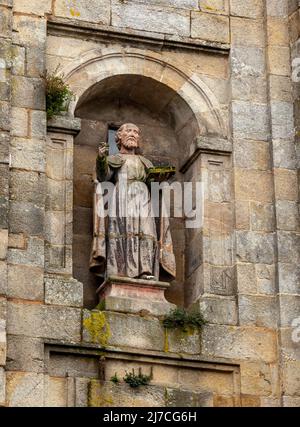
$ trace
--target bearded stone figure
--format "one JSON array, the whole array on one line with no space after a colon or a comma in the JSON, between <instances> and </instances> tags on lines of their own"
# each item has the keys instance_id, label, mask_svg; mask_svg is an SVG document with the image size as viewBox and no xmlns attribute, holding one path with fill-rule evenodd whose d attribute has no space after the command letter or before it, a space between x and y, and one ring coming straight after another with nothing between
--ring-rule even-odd
<instances>
[{"instance_id":1,"label":"bearded stone figure","mask_svg":"<svg viewBox=\"0 0 300 427\"><path fill-rule=\"evenodd\" d=\"M144 157L136 153L139 147L140 137L140 130L136 125L127 123L121 126L117 132L116 137L119 153L115 155L108 155L107 146L100 146L96 162L96 174L94 198L94 233L90 264L90 270L97 275L105 279L112 276L118 276L138 279L161 280L172 280L176 274L176 268L168 217L160 215L157 222L151 212L151 198L149 188L145 183L148 169L153 167L152 163ZM103 186L106 181L113 183L113 194L110 198L110 205L108 209L108 214L104 217L100 213L105 205ZM121 182L125 182L125 191L121 191Z\"/></svg>"}]
</instances>

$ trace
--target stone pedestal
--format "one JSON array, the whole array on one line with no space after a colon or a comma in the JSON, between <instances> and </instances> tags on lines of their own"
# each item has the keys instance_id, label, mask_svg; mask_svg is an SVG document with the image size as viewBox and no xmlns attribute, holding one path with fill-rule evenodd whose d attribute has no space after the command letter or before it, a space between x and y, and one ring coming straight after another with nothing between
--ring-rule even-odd
<instances>
[{"instance_id":1,"label":"stone pedestal","mask_svg":"<svg viewBox=\"0 0 300 427\"><path fill-rule=\"evenodd\" d=\"M154 315L163 315L169 313L171 309L175 308L176 306L170 303L165 299L164 292L170 286L169 283L152 280L133 279L125 277L110 276L98 289L97 292L99 296L99 300L104 309L108 311L113 311L125 313L138 313L142 311L147 311Z\"/></svg>"}]
</instances>

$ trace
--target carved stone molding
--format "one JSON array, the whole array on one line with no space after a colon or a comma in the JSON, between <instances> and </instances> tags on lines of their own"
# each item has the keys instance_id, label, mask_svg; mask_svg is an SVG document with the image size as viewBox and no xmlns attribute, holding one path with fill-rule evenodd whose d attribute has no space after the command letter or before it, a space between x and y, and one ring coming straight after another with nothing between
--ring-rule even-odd
<instances>
[{"instance_id":1,"label":"carved stone molding","mask_svg":"<svg viewBox=\"0 0 300 427\"><path fill-rule=\"evenodd\" d=\"M118 42L123 41L138 44L142 44L151 45L160 48L164 47L169 48L179 48L187 50L203 50L220 54L225 55L229 54L230 45L225 43L213 42L202 40L197 40L186 37L179 37L174 35L166 34L162 35L154 32L148 32L147 36L144 31L121 29L117 29L113 27L90 23L79 22L75 20L53 17L49 18L47 24L48 34L58 36L64 36L88 39L98 41L106 41L108 38L110 42L113 40Z\"/></svg>"}]
</instances>

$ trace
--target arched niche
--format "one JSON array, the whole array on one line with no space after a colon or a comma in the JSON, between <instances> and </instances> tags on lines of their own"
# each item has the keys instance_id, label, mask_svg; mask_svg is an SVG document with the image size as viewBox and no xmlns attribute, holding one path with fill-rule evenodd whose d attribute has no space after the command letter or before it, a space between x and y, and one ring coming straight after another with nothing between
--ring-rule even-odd
<instances>
[{"instance_id":1,"label":"arched niche","mask_svg":"<svg viewBox=\"0 0 300 427\"><path fill-rule=\"evenodd\" d=\"M73 276L84 284L85 306L91 308L97 303L95 291L99 284L94 276L89 273L88 265L92 236L92 207L93 185L92 178L99 142L106 140L108 126L131 122L136 123L141 129L143 137L141 147L143 154L157 164L174 164L178 171L176 179L182 181L184 177L179 171L184 162L193 154L194 143L200 135L208 135L225 136L226 132L219 106L214 97L196 75L188 76L170 64L164 63L158 56L150 58L135 52L127 53L91 51L78 60L78 64L69 70L64 70L70 86L76 97L70 106L69 114L82 119L82 130L75 140L74 149L74 195L73 218ZM185 258L186 241L183 219L171 219L171 231L174 243L178 274L166 296L170 301L180 305L184 304Z\"/></svg>"}]
</instances>

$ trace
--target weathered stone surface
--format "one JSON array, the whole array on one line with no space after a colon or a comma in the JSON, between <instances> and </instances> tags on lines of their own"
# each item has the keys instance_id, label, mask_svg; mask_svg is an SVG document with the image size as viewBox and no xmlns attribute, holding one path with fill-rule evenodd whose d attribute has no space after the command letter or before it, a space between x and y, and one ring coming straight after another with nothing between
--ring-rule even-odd
<instances>
[{"instance_id":1,"label":"weathered stone surface","mask_svg":"<svg viewBox=\"0 0 300 427\"><path fill-rule=\"evenodd\" d=\"M0 366L5 366L6 362L7 347L6 332L6 322L4 319L0 319Z\"/></svg>"},{"instance_id":2,"label":"weathered stone surface","mask_svg":"<svg viewBox=\"0 0 300 427\"><path fill-rule=\"evenodd\" d=\"M243 169L237 169L236 167L235 174L236 198L239 200L254 200L258 202L265 203L271 203L273 200L272 177L271 173L266 171ZM257 182L261 183L257 186Z\"/></svg>"},{"instance_id":3,"label":"weathered stone surface","mask_svg":"<svg viewBox=\"0 0 300 427\"><path fill-rule=\"evenodd\" d=\"M32 203L22 202L11 202L10 207L10 231L13 233L27 233L32 236L38 236L42 235L44 228L44 208L39 207Z\"/></svg>"},{"instance_id":4,"label":"weathered stone surface","mask_svg":"<svg viewBox=\"0 0 300 427\"><path fill-rule=\"evenodd\" d=\"M9 133L7 132L0 132L0 162L4 162L8 163L9 151Z\"/></svg>"},{"instance_id":5,"label":"weathered stone surface","mask_svg":"<svg viewBox=\"0 0 300 427\"><path fill-rule=\"evenodd\" d=\"M108 25L110 22L110 0L104 0L100 2L96 0L85 1L77 2L67 2L63 0L56 0L54 8L54 15L59 17L63 17L73 19L83 20L84 21Z\"/></svg>"},{"instance_id":6,"label":"weathered stone surface","mask_svg":"<svg viewBox=\"0 0 300 427\"><path fill-rule=\"evenodd\" d=\"M198 303L201 311L206 321L210 323L214 323L224 325L237 325L237 308L236 301L235 297L221 297L223 296L215 297L212 296L208 297L203 296Z\"/></svg>"},{"instance_id":7,"label":"weathered stone surface","mask_svg":"<svg viewBox=\"0 0 300 427\"><path fill-rule=\"evenodd\" d=\"M300 397L300 391L299 387L300 377L300 361L292 361L292 360L285 363L283 370L283 394L286 395L293 397Z\"/></svg>"},{"instance_id":8,"label":"weathered stone surface","mask_svg":"<svg viewBox=\"0 0 300 427\"><path fill-rule=\"evenodd\" d=\"M261 400L261 407L281 407L281 400L279 398L265 397L261 397L260 402Z\"/></svg>"},{"instance_id":9,"label":"weathered stone surface","mask_svg":"<svg viewBox=\"0 0 300 427\"><path fill-rule=\"evenodd\" d=\"M299 245L300 243L300 236L296 234L291 232L279 231L278 234L278 254L279 262L288 263L293 263L298 264L300 261Z\"/></svg>"},{"instance_id":10,"label":"weathered stone surface","mask_svg":"<svg viewBox=\"0 0 300 427\"><path fill-rule=\"evenodd\" d=\"M228 15L229 11L229 0L201 0L199 1L200 5L200 10L204 12L216 14L218 13Z\"/></svg>"},{"instance_id":11,"label":"weathered stone surface","mask_svg":"<svg viewBox=\"0 0 300 427\"><path fill-rule=\"evenodd\" d=\"M65 207L65 191L63 191L65 186L65 182L61 181L55 180L48 178L47 181L47 187L46 204L45 206L47 211L64 211ZM79 230L76 229L74 224L74 233L79 234ZM78 219L80 221L85 216L81 214ZM83 211L86 209L78 207L77 209ZM74 216L75 220L79 217L75 214ZM82 227L86 224L82 224L80 229L82 232ZM91 210L87 209L88 213L91 214ZM76 207L74 210L76 214ZM88 225L91 227L91 224ZM89 220L90 222L90 217Z\"/></svg>"},{"instance_id":12,"label":"weathered stone surface","mask_svg":"<svg viewBox=\"0 0 300 427\"><path fill-rule=\"evenodd\" d=\"M281 326L283 327L287 327L291 325L294 319L299 318L300 318L300 296L292 295L282 295L280 296L281 320Z\"/></svg>"},{"instance_id":13,"label":"weathered stone surface","mask_svg":"<svg viewBox=\"0 0 300 427\"><path fill-rule=\"evenodd\" d=\"M79 307L83 306L83 285L75 279L71 280L46 276L45 279L45 304Z\"/></svg>"},{"instance_id":14,"label":"weathered stone surface","mask_svg":"<svg viewBox=\"0 0 300 427\"><path fill-rule=\"evenodd\" d=\"M267 96L267 81L264 76L260 77L256 77L251 75L247 76L236 76L236 78L232 79L232 100L250 101L259 103L260 102L266 102Z\"/></svg>"},{"instance_id":15,"label":"weathered stone surface","mask_svg":"<svg viewBox=\"0 0 300 427\"><path fill-rule=\"evenodd\" d=\"M177 9L162 8L139 4L120 4L119 0L114 0L112 6L112 25L118 27L125 27L139 30L171 34L175 34L181 36L190 36L190 15L188 11Z\"/></svg>"},{"instance_id":16,"label":"weathered stone surface","mask_svg":"<svg viewBox=\"0 0 300 427\"><path fill-rule=\"evenodd\" d=\"M213 403L213 393L201 393L191 392L190 390L176 389L166 388L166 406L169 407L210 407L214 406Z\"/></svg>"},{"instance_id":17,"label":"weathered stone surface","mask_svg":"<svg viewBox=\"0 0 300 427\"><path fill-rule=\"evenodd\" d=\"M9 197L0 195L0 226L2 229L6 229L8 226L8 204L8 198Z\"/></svg>"},{"instance_id":18,"label":"weathered stone surface","mask_svg":"<svg viewBox=\"0 0 300 427\"><path fill-rule=\"evenodd\" d=\"M27 15L25 16L20 14L14 16L13 27L14 31L13 38L14 43L23 46L41 47L45 45L46 39L46 19Z\"/></svg>"},{"instance_id":19,"label":"weathered stone surface","mask_svg":"<svg viewBox=\"0 0 300 427\"><path fill-rule=\"evenodd\" d=\"M257 291L259 294L274 295L276 294L276 290L275 269L275 265L256 264L255 269L256 269L257 283Z\"/></svg>"},{"instance_id":20,"label":"weathered stone surface","mask_svg":"<svg viewBox=\"0 0 300 427\"><path fill-rule=\"evenodd\" d=\"M138 390L131 388L126 384L120 384L116 385L106 381L100 382L97 380L91 380L89 387L89 406L94 407L150 407L165 406L165 389L162 387L150 385Z\"/></svg>"},{"instance_id":21,"label":"weathered stone surface","mask_svg":"<svg viewBox=\"0 0 300 427\"><path fill-rule=\"evenodd\" d=\"M272 328L276 328L278 324L278 312L277 301L275 297L271 296L263 296L240 295L239 298L239 319L241 325L255 325L261 327Z\"/></svg>"},{"instance_id":22,"label":"weathered stone surface","mask_svg":"<svg viewBox=\"0 0 300 427\"><path fill-rule=\"evenodd\" d=\"M274 167L276 168L297 169L298 161L296 151L297 147L295 146L294 137L289 139L273 139L273 151ZM277 173L276 169L275 171L276 175ZM284 169L282 172L285 173Z\"/></svg>"},{"instance_id":23,"label":"weathered stone surface","mask_svg":"<svg viewBox=\"0 0 300 427\"><path fill-rule=\"evenodd\" d=\"M208 237L203 237L203 261L218 266L218 265L231 266L232 264L232 235L228 236L224 236L216 237L214 236L210 238Z\"/></svg>"},{"instance_id":24,"label":"weathered stone surface","mask_svg":"<svg viewBox=\"0 0 300 427\"><path fill-rule=\"evenodd\" d=\"M154 315L160 316L169 313L172 308L175 308L175 306L167 302L150 301L139 299L125 297L125 298L114 296L107 296L103 302L104 304L104 308L106 311L110 311L122 313L126 313L137 314L142 311L148 312Z\"/></svg>"},{"instance_id":25,"label":"weathered stone surface","mask_svg":"<svg viewBox=\"0 0 300 427\"><path fill-rule=\"evenodd\" d=\"M7 291L7 265L5 261L0 261L0 295L6 295Z\"/></svg>"},{"instance_id":26,"label":"weathered stone surface","mask_svg":"<svg viewBox=\"0 0 300 427\"><path fill-rule=\"evenodd\" d=\"M5 259L7 255L8 237L8 230L4 229L0 229L0 259Z\"/></svg>"},{"instance_id":27,"label":"weathered stone surface","mask_svg":"<svg viewBox=\"0 0 300 427\"><path fill-rule=\"evenodd\" d=\"M42 337L73 342L77 342L80 340L81 318L81 313L79 309L54 306L45 306L38 304L28 304L9 302L8 319L8 333L15 335L25 335L36 338Z\"/></svg>"},{"instance_id":28,"label":"weathered stone surface","mask_svg":"<svg viewBox=\"0 0 300 427\"><path fill-rule=\"evenodd\" d=\"M300 321L298 317L292 321L292 324L288 327L284 327L280 328L281 344L282 354L283 360L287 362L290 360L300 360L300 348L299 344L300 340L300 327L299 329Z\"/></svg>"},{"instance_id":29,"label":"weathered stone surface","mask_svg":"<svg viewBox=\"0 0 300 427\"><path fill-rule=\"evenodd\" d=\"M191 19L191 38L198 38L204 40L217 42L224 43L229 43L229 18L225 17L226 16L215 15L199 12L192 12Z\"/></svg>"},{"instance_id":30,"label":"weathered stone surface","mask_svg":"<svg viewBox=\"0 0 300 427\"><path fill-rule=\"evenodd\" d=\"M24 234L23 233L17 234L10 233L9 236L8 247L10 248L21 249L26 250L27 240Z\"/></svg>"},{"instance_id":31,"label":"weathered stone surface","mask_svg":"<svg viewBox=\"0 0 300 427\"><path fill-rule=\"evenodd\" d=\"M6 101L0 101L0 130L5 131L9 131L10 129L10 104Z\"/></svg>"},{"instance_id":32,"label":"weathered stone surface","mask_svg":"<svg viewBox=\"0 0 300 427\"><path fill-rule=\"evenodd\" d=\"M198 9L198 0L151 0L151 5L168 7L173 8L194 9ZM133 0L132 3L141 4L149 4L149 0ZM211 0L214 1L221 1L219 0Z\"/></svg>"},{"instance_id":33,"label":"weathered stone surface","mask_svg":"<svg viewBox=\"0 0 300 427\"><path fill-rule=\"evenodd\" d=\"M106 343L110 345L157 350L163 351L165 338L164 335L164 329L159 320L148 317L142 317L135 315L127 315L119 313L107 312L102 312L105 318L105 322L109 325L110 335ZM91 342L91 335L85 326L83 329L83 340L86 342ZM91 312L85 310L84 314L85 318L90 316Z\"/></svg>"},{"instance_id":34,"label":"weathered stone surface","mask_svg":"<svg viewBox=\"0 0 300 427\"><path fill-rule=\"evenodd\" d=\"M5 322L5 320L7 316L7 300L4 295L3 297L0 297L0 319Z\"/></svg>"},{"instance_id":35,"label":"weathered stone surface","mask_svg":"<svg viewBox=\"0 0 300 427\"><path fill-rule=\"evenodd\" d=\"M0 229L7 229L8 227L8 209L9 189L9 170L8 165L1 165L0 163ZM2 243L3 246L7 240Z\"/></svg>"},{"instance_id":36,"label":"weathered stone surface","mask_svg":"<svg viewBox=\"0 0 300 427\"><path fill-rule=\"evenodd\" d=\"M40 78L31 78L20 76L12 76L12 105L16 107L30 108L38 110L45 110L45 85L44 81Z\"/></svg>"},{"instance_id":37,"label":"weathered stone surface","mask_svg":"<svg viewBox=\"0 0 300 427\"><path fill-rule=\"evenodd\" d=\"M300 294L300 266L294 264L288 263L278 263L278 269L279 279L280 291L283 293Z\"/></svg>"},{"instance_id":38,"label":"weathered stone surface","mask_svg":"<svg viewBox=\"0 0 300 427\"><path fill-rule=\"evenodd\" d=\"M46 211L45 218L45 237L48 242L54 245L63 245L65 242L65 224L66 226L65 212L52 212Z\"/></svg>"},{"instance_id":39,"label":"weathered stone surface","mask_svg":"<svg viewBox=\"0 0 300 427\"><path fill-rule=\"evenodd\" d=\"M240 367L241 377L241 393L244 394L265 396L269 396L272 392L272 385L273 380L272 375L272 366L266 364L260 363L246 362L242 362Z\"/></svg>"},{"instance_id":40,"label":"weathered stone surface","mask_svg":"<svg viewBox=\"0 0 300 427\"><path fill-rule=\"evenodd\" d=\"M267 8L267 12L268 16L282 17L287 16L288 12L288 6L286 1L278 0L267 0L266 4Z\"/></svg>"},{"instance_id":41,"label":"weathered stone surface","mask_svg":"<svg viewBox=\"0 0 300 427\"><path fill-rule=\"evenodd\" d=\"M289 43L289 34L288 21L289 20L276 17L269 17L268 20L267 24L268 36L269 44L272 45L283 46L287 46Z\"/></svg>"},{"instance_id":42,"label":"weathered stone surface","mask_svg":"<svg viewBox=\"0 0 300 427\"><path fill-rule=\"evenodd\" d=\"M45 407L68 407L67 397L69 397L71 393L70 386L70 382L73 381L73 378L56 377L47 376L45 379Z\"/></svg>"},{"instance_id":43,"label":"weathered stone surface","mask_svg":"<svg viewBox=\"0 0 300 427\"><path fill-rule=\"evenodd\" d=\"M44 306L44 313L43 336L50 338L71 342L76 342L80 341L81 337L81 310L76 308L62 307L56 306L58 307Z\"/></svg>"},{"instance_id":44,"label":"weathered stone surface","mask_svg":"<svg viewBox=\"0 0 300 427\"><path fill-rule=\"evenodd\" d=\"M255 265L253 264L237 264L237 272L238 288L239 294L256 294L257 290L256 276L255 269Z\"/></svg>"},{"instance_id":45,"label":"weathered stone surface","mask_svg":"<svg viewBox=\"0 0 300 427\"><path fill-rule=\"evenodd\" d=\"M275 99L281 101L287 102L291 102L292 100L292 85L291 80L289 77L273 75L270 75L270 94L272 99Z\"/></svg>"},{"instance_id":46,"label":"weathered stone surface","mask_svg":"<svg viewBox=\"0 0 300 427\"><path fill-rule=\"evenodd\" d=\"M43 172L45 168L45 152L44 141L33 139L13 138L11 141L11 157L12 167L17 168L36 171L39 172Z\"/></svg>"},{"instance_id":47,"label":"weathered stone surface","mask_svg":"<svg viewBox=\"0 0 300 427\"><path fill-rule=\"evenodd\" d=\"M272 129L272 134L275 139L285 139L292 138L295 132L294 125L294 119L293 104L291 103L276 101L271 101Z\"/></svg>"},{"instance_id":48,"label":"weathered stone surface","mask_svg":"<svg viewBox=\"0 0 300 427\"><path fill-rule=\"evenodd\" d=\"M201 332L197 329L184 332L179 329L170 329L165 331L165 346L164 350L172 353L197 354L201 354Z\"/></svg>"},{"instance_id":49,"label":"weathered stone surface","mask_svg":"<svg viewBox=\"0 0 300 427\"><path fill-rule=\"evenodd\" d=\"M261 407L261 401L260 397L251 395L242 395L241 398L241 406L244 407Z\"/></svg>"},{"instance_id":50,"label":"weathered stone surface","mask_svg":"<svg viewBox=\"0 0 300 427\"><path fill-rule=\"evenodd\" d=\"M269 46L268 51L268 58L270 73L275 75L286 76L290 76L291 71L290 58L290 51L288 47L276 46Z\"/></svg>"},{"instance_id":51,"label":"weathered stone surface","mask_svg":"<svg viewBox=\"0 0 300 427\"><path fill-rule=\"evenodd\" d=\"M30 300L43 301L44 294L43 279L43 270L39 268L23 265L8 265L8 285L7 294L9 297L25 299Z\"/></svg>"},{"instance_id":52,"label":"weathered stone surface","mask_svg":"<svg viewBox=\"0 0 300 427\"><path fill-rule=\"evenodd\" d=\"M262 3L261 0L247 0L243 1L243 3L238 0L230 0L230 11L231 15L238 16L240 16L250 18L255 18L262 17L264 8Z\"/></svg>"},{"instance_id":53,"label":"weathered stone surface","mask_svg":"<svg viewBox=\"0 0 300 427\"><path fill-rule=\"evenodd\" d=\"M212 357L218 357L227 358L231 360L246 360L259 361L263 360L267 363L273 363L276 359L276 332L266 328L254 327L240 327L228 326L208 325L203 327L202 336L202 355Z\"/></svg>"},{"instance_id":54,"label":"weathered stone surface","mask_svg":"<svg viewBox=\"0 0 300 427\"><path fill-rule=\"evenodd\" d=\"M297 397L283 396L283 406L286 407L300 407L300 397Z\"/></svg>"},{"instance_id":55,"label":"weathered stone surface","mask_svg":"<svg viewBox=\"0 0 300 427\"><path fill-rule=\"evenodd\" d=\"M46 71L45 66L45 59L44 50L39 47L32 47L32 46L26 49L26 73L28 77L33 77L37 78L45 75ZM48 72L50 73L49 69Z\"/></svg>"},{"instance_id":56,"label":"weathered stone surface","mask_svg":"<svg viewBox=\"0 0 300 427\"><path fill-rule=\"evenodd\" d=\"M270 232L274 230L275 224L274 208L273 204L264 204L255 202L250 202L250 206L251 229L254 231L261 231Z\"/></svg>"},{"instance_id":57,"label":"weathered stone surface","mask_svg":"<svg viewBox=\"0 0 300 427\"><path fill-rule=\"evenodd\" d=\"M87 407L88 405L88 390L89 382L90 380L86 378L75 378L75 406L78 407Z\"/></svg>"},{"instance_id":58,"label":"weathered stone surface","mask_svg":"<svg viewBox=\"0 0 300 427\"><path fill-rule=\"evenodd\" d=\"M39 337L43 336L42 330L43 316L43 307L39 304L30 304L8 302L7 329L7 333L15 335L22 335L35 337Z\"/></svg>"},{"instance_id":59,"label":"weathered stone surface","mask_svg":"<svg viewBox=\"0 0 300 427\"><path fill-rule=\"evenodd\" d=\"M249 169L266 170L270 169L270 157L269 144L266 142L260 141L242 140L235 140L234 158L236 167L241 168Z\"/></svg>"},{"instance_id":60,"label":"weathered stone surface","mask_svg":"<svg viewBox=\"0 0 300 427\"><path fill-rule=\"evenodd\" d=\"M275 188L276 200L298 201L298 182L297 171L285 169L281 169L275 169L274 173L275 175Z\"/></svg>"},{"instance_id":61,"label":"weathered stone surface","mask_svg":"<svg viewBox=\"0 0 300 427\"><path fill-rule=\"evenodd\" d=\"M14 170L11 174L10 184L11 198L12 201L31 203L34 203L34 205L39 207L43 207L45 202L45 175L37 172L30 172Z\"/></svg>"},{"instance_id":62,"label":"weathered stone surface","mask_svg":"<svg viewBox=\"0 0 300 427\"><path fill-rule=\"evenodd\" d=\"M7 390L7 405L11 407L42 407L44 404L44 375L35 373L15 372L6 372L7 384L6 386Z\"/></svg>"},{"instance_id":63,"label":"weathered stone surface","mask_svg":"<svg viewBox=\"0 0 300 427\"><path fill-rule=\"evenodd\" d=\"M24 75L25 73L25 48L21 46L15 45L13 45L11 49L12 49L12 66L11 71L13 75Z\"/></svg>"},{"instance_id":64,"label":"weathered stone surface","mask_svg":"<svg viewBox=\"0 0 300 427\"><path fill-rule=\"evenodd\" d=\"M11 135L13 136L22 137L26 138L28 135L28 110L24 108L12 107L11 112L11 116L12 130Z\"/></svg>"},{"instance_id":65,"label":"weathered stone surface","mask_svg":"<svg viewBox=\"0 0 300 427\"><path fill-rule=\"evenodd\" d=\"M235 207L236 229L240 230L244 229L245 230L249 230L250 228L250 203L247 201L236 201L235 206Z\"/></svg>"},{"instance_id":66,"label":"weathered stone surface","mask_svg":"<svg viewBox=\"0 0 300 427\"><path fill-rule=\"evenodd\" d=\"M231 29L231 41L233 46L241 46L264 47L265 39L264 22L261 20L257 21L235 17L231 17L230 23Z\"/></svg>"},{"instance_id":67,"label":"weathered stone surface","mask_svg":"<svg viewBox=\"0 0 300 427\"><path fill-rule=\"evenodd\" d=\"M27 336L15 335L8 335L7 356L7 371L20 371L41 373L44 372L44 347L42 339L32 338Z\"/></svg>"},{"instance_id":68,"label":"weathered stone surface","mask_svg":"<svg viewBox=\"0 0 300 427\"><path fill-rule=\"evenodd\" d=\"M276 213L278 228L282 230L289 231L299 231L299 206L298 202L288 201L276 201Z\"/></svg>"},{"instance_id":69,"label":"weathered stone surface","mask_svg":"<svg viewBox=\"0 0 300 427\"><path fill-rule=\"evenodd\" d=\"M231 50L231 57L232 75L235 77L239 76L242 77L250 76L257 77L264 75L266 66L265 53L264 49L255 47L247 47L247 49L244 47L233 47Z\"/></svg>"},{"instance_id":70,"label":"weathered stone surface","mask_svg":"<svg viewBox=\"0 0 300 427\"><path fill-rule=\"evenodd\" d=\"M8 262L12 264L22 264L39 267L44 267L44 240L36 237L29 237L27 243L26 250L15 249L13 248L9 250L8 257Z\"/></svg>"},{"instance_id":71,"label":"weathered stone surface","mask_svg":"<svg viewBox=\"0 0 300 427\"><path fill-rule=\"evenodd\" d=\"M268 139L269 132L268 119L268 109L266 105L260 104L255 104L250 102L242 101L233 101L232 105L233 119L233 131L234 137L239 138L245 139L260 140L264 141Z\"/></svg>"},{"instance_id":72,"label":"weathered stone surface","mask_svg":"<svg viewBox=\"0 0 300 427\"><path fill-rule=\"evenodd\" d=\"M47 128L46 112L42 111L36 111L38 110L34 111L31 111L30 122L30 132L31 138L43 138L46 136Z\"/></svg>"},{"instance_id":73,"label":"weathered stone surface","mask_svg":"<svg viewBox=\"0 0 300 427\"><path fill-rule=\"evenodd\" d=\"M3 406L5 406L6 388L6 374L4 368L0 368L0 407Z\"/></svg>"},{"instance_id":74,"label":"weathered stone surface","mask_svg":"<svg viewBox=\"0 0 300 427\"><path fill-rule=\"evenodd\" d=\"M236 231L237 244L237 249L236 247L238 261L244 262L270 264L274 263L274 238L273 234L263 234L256 232Z\"/></svg>"},{"instance_id":75,"label":"weathered stone surface","mask_svg":"<svg viewBox=\"0 0 300 427\"><path fill-rule=\"evenodd\" d=\"M51 13L51 4L52 4L51 0L33 0L29 2L26 0L14 0L13 8L15 12L18 12L34 14L42 16L46 13Z\"/></svg>"},{"instance_id":76,"label":"weathered stone surface","mask_svg":"<svg viewBox=\"0 0 300 427\"><path fill-rule=\"evenodd\" d=\"M0 17L0 36L3 37L9 37L11 29L11 13L9 9L2 6L0 6L0 12L1 10Z\"/></svg>"}]
</instances>

